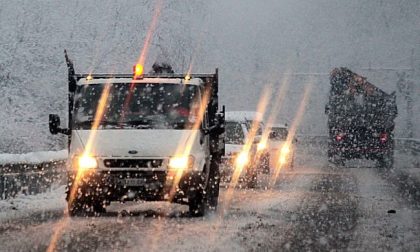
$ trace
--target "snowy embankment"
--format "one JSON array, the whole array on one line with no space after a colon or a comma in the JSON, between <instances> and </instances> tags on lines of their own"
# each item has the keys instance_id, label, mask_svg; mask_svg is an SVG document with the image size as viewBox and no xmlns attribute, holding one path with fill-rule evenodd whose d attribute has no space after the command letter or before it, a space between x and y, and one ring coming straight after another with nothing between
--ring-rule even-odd
<instances>
[{"instance_id":1,"label":"snowy embankment","mask_svg":"<svg viewBox=\"0 0 420 252\"><path fill-rule=\"evenodd\" d=\"M16 218L28 217L33 214L40 212L41 213L47 211L53 211L55 210L60 211L64 209L66 204L65 199L65 185L52 186L48 192L33 195L29 195L19 194L14 198L10 198L6 200L0 200L0 222Z\"/></svg>"},{"instance_id":2,"label":"snowy embankment","mask_svg":"<svg viewBox=\"0 0 420 252\"><path fill-rule=\"evenodd\" d=\"M67 150L63 150L59 151L51 151L33 152L22 154L3 154L5 153L0 154L0 165L9 164L23 164L21 163L30 164L35 164L47 162L57 161L66 159L68 154Z\"/></svg>"},{"instance_id":3,"label":"snowy embankment","mask_svg":"<svg viewBox=\"0 0 420 252\"><path fill-rule=\"evenodd\" d=\"M4 200L9 199L6 203L2 202L2 204L6 204L10 203L9 208L14 209L13 202L10 198L18 199L22 197L25 198L25 195L31 195L45 193L55 186L56 187L63 184L63 177L65 166L65 161L67 157L67 150L63 150L61 151L51 151L35 152L23 154L0 154L0 200ZM4 205L0 206L0 210L3 210Z\"/></svg>"}]
</instances>

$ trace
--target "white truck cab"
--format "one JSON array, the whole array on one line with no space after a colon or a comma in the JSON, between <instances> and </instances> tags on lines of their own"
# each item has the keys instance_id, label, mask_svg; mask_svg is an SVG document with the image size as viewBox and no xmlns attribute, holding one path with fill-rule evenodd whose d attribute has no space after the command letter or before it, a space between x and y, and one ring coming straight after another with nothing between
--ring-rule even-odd
<instances>
[{"instance_id":1,"label":"white truck cab","mask_svg":"<svg viewBox=\"0 0 420 252\"><path fill-rule=\"evenodd\" d=\"M224 152L223 134L224 130L224 114L218 110L218 82L217 69L215 74L193 74L189 75L168 73L150 74L75 74L73 65L66 55L69 72L69 124L67 129L60 128L60 118L56 115L50 115L50 130L52 134L63 133L68 135L69 154L67 199L70 215L102 213L111 201L142 200L165 200L188 205L192 216L202 216L207 209L215 209L217 205L219 185L219 164Z\"/></svg>"}]
</instances>

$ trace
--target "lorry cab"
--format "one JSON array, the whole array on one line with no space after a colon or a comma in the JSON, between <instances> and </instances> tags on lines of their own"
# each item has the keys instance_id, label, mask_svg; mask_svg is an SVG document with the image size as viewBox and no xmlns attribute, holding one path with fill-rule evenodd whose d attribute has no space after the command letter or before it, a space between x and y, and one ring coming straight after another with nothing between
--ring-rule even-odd
<instances>
[{"instance_id":1,"label":"lorry cab","mask_svg":"<svg viewBox=\"0 0 420 252\"><path fill-rule=\"evenodd\" d=\"M201 216L209 209L216 209L219 186L219 165L221 157L224 153L223 133L224 125L224 114L218 111L217 94L217 74L190 75L180 74L150 74L138 76L127 74L115 75L101 74L75 75L71 61L67 61L69 68L69 90L74 92L69 92L69 126L66 130L59 127L60 121L58 115L50 115L50 133L63 133L68 135L69 153L67 201L70 215L75 215L104 212L107 205L112 201L143 200L164 200L188 205L191 216Z\"/></svg>"}]
</instances>

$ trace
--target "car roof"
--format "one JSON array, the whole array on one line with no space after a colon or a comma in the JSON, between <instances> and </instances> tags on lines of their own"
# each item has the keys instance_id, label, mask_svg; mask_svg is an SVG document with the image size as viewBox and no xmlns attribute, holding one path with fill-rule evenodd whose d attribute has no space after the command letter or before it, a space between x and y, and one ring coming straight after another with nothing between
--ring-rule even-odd
<instances>
[{"instance_id":1,"label":"car roof","mask_svg":"<svg viewBox=\"0 0 420 252\"><path fill-rule=\"evenodd\" d=\"M283 128L287 129L288 128L287 124L274 124L270 126L272 127L270 128Z\"/></svg>"},{"instance_id":2,"label":"car roof","mask_svg":"<svg viewBox=\"0 0 420 252\"><path fill-rule=\"evenodd\" d=\"M263 122L263 114L255 111L227 111L225 115L226 122L227 121L234 121L239 122L252 121L256 120L257 121Z\"/></svg>"}]
</instances>

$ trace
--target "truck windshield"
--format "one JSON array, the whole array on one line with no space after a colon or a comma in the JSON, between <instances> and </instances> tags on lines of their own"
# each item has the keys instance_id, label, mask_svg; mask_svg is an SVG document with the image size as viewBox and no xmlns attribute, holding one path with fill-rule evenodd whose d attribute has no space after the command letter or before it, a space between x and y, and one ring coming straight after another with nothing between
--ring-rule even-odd
<instances>
[{"instance_id":1,"label":"truck windshield","mask_svg":"<svg viewBox=\"0 0 420 252\"><path fill-rule=\"evenodd\" d=\"M258 129L257 127L256 131L256 135L258 136L262 135L263 130L264 126L262 122L257 122ZM251 120L247 120L246 123L247 130L250 131L254 122Z\"/></svg>"},{"instance_id":2,"label":"truck windshield","mask_svg":"<svg viewBox=\"0 0 420 252\"><path fill-rule=\"evenodd\" d=\"M190 85L143 83L120 83L116 84L92 84L79 86L75 96L75 101L73 127L75 129L91 129L97 112L103 110L101 119L98 125L98 129L191 129L197 119L199 108L199 90L198 86ZM99 108L101 97L106 101L102 108ZM106 85L110 85L109 93L104 92Z\"/></svg>"},{"instance_id":3,"label":"truck windshield","mask_svg":"<svg viewBox=\"0 0 420 252\"><path fill-rule=\"evenodd\" d=\"M287 139L288 132L287 128L281 128L273 127L271 130L269 138L274 141L282 141Z\"/></svg>"},{"instance_id":4,"label":"truck windshield","mask_svg":"<svg viewBox=\"0 0 420 252\"><path fill-rule=\"evenodd\" d=\"M241 124L236 122L226 122L225 131L226 129L225 135L226 135L225 139L225 143L228 144L237 144L241 145L244 144L244 140L245 138L243 130Z\"/></svg>"}]
</instances>

